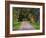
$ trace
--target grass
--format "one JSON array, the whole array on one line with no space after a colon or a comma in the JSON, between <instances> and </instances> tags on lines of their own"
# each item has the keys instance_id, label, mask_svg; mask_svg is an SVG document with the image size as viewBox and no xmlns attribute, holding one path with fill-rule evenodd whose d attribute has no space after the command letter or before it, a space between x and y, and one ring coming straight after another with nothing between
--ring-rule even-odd
<instances>
[{"instance_id":1,"label":"grass","mask_svg":"<svg viewBox=\"0 0 46 38\"><path fill-rule=\"evenodd\" d=\"M39 30L40 28L40 23L39 22L35 22L32 24L36 30Z\"/></svg>"},{"instance_id":2,"label":"grass","mask_svg":"<svg viewBox=\"0 0 46 38\"><path fill-rule=\"evenodd\" d=\"M21 26L21 22L18 22L18 19L13 19L13 30L19 30L20 26ZM39 30L40 28L40 23L38 22L33 22L35 23L31 23L36 30Z\"/></svg>"},{"instance_id":3,"label":"grass","mask_svg":"<svg viewBox=\"0 0 46 38\"><path fill-rule=\"evenodd\" d=\"M13 28L15 28L15 30L19 30L20 26L21 26L21 22L14 21ZM40 28L40 24L37 22L33 23L32 24L36 30L39 30Z\"/></svg>"},{"instance_id":4,"label":"grass","mask_svg":"<svg viewBox=\"0 0 46 38\"><path fill-rule=\"evenodd\" d=\"M14 24L14 28L15 30L19 30L20 26L20 23L16 23L18 24Z\"/></svg>"},{"instance_id":5,"label":"grass","mask_svg":"<svg viewBox=\"0 0 46 38\"><path fill-rule=\"evenodd\" d=\"M20 28L21 22L19 22L16 20L14 20L13 23L13 31L14 29L17 30Z\"/></svg>"}]
</instances>

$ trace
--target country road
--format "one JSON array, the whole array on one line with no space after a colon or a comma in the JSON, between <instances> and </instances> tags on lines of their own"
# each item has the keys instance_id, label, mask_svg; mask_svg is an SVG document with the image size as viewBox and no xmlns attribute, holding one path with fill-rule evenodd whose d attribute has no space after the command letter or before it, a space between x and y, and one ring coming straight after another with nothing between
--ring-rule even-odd
<instances>
[{"instance_id":1,"label":"country road","mask_svg":"<svg viewBox=\"0 0 46 38\"><path fill-rule=\"evenodd\" d=\"M28 21L24 21L20 23L22 24L21 25L19 30L35 30L35 29Z\"/></svg>"}]
</instances>

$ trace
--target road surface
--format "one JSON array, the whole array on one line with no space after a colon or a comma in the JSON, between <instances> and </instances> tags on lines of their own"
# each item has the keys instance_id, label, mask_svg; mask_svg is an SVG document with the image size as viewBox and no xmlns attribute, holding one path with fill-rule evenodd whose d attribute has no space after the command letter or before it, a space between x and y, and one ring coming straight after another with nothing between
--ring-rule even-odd
<instances>
[{"instance_id":1,"label":"road surface","mask_svg":"<svg viewBox=\"0 0 46 38\"><path fill-rule=\"evenodd\" d=\"M35 29L28 21L24 21L20 23L22 24L21 25L19 30L35 30Z\"/></svg>"}]
</instances>

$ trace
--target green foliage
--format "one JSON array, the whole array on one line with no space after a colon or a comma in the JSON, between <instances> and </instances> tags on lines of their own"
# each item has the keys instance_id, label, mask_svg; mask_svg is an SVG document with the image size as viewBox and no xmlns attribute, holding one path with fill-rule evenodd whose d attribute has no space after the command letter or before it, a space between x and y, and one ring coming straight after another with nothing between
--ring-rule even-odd
<instances>
[{"instance_id":1,"label":"green foliage","mask_svg":"<svg viewBox=\"0 0 46 38\"><path fill-rule=\"evenodd\" d=\"M38 21L33 23L32 24L36 30L39 30L40 28L40 23Z\"/></svg>"},{"instance_id":2,"label":"green foliage","mask_svg":"<svg viewBox=\"0 0 46 38\"><path fill-rule=\"evenodd\" d=\"M14 31L15 29L18 30L20 28L21 22L18 22L17 18L16 21L14 18L13 23L14 30L13 28Z\"/></svg>"},{"instance_id":3,"label":"green foliage","mask_svg":"<svg viewBox=\"0 0 46 38\"><path fill-rule=\"evenodd\" d=\"M33 22L32 25L36 28L34 29L39 29L40 27L40 23L38 22L40 19L40 12L39 8L21 8L13 7L13 27L17 30L20 28L21 24L22 21L26 19L26 21L30 21L31 23L31 20L29 18L33 16L35 16L34 24Z\"/></svg>"}]
</instances>

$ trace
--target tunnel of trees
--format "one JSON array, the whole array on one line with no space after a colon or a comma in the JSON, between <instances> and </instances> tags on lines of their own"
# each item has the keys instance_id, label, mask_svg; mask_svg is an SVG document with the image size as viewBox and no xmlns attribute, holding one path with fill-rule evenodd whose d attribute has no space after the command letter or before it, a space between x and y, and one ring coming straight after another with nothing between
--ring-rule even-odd
<instances>
[{"instance_id":1,"label":"tunnel of trees","mask_svg":"<svg viewBox=\"0 0 46 38\"><path fill-rule=\"evenodd\" d=\"M36 29L39 29L40 28L39 24L40 26L40 9L38 8L23 8L17 7L13 7L13 27L16 27L14 28L19 29L20 25L21 22L24 21L30 21L30 23L32 23Z\"/></svg>"},{"instance_id":2,"label":"tunnel of trees","mask_svg":"<svg viewBox=\"0 0 46 38\"><path fill-rule=\"evenodd\" d=\"M16 19L18 19L18 21L20 21L27 20L27 21L31 19L33 19L33 21L39 21L40 17L39 19L40 15L40 9L38 8L15 8L14 6L13 11L14 13L13 14Z\"/></svg>"}]
</instances>

